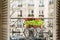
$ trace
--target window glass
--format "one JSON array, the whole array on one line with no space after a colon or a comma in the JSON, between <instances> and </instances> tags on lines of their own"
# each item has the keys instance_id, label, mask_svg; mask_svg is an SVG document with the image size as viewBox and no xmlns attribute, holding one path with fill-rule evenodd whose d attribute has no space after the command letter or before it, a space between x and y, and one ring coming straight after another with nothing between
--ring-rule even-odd
<instances>
[{"instance_id":1,"label":"window glass","mask_svg":"<svg viewBox=\"0 0 60 40\"><path fill-rule=\"evenodd\" d=\"M39 2L39 6L42 7L44 6L44 0L40 0Z\"/></svg>"},{"instance_id":2,"label":"window glass","mask_svg":"<svg viewBox=\"0 0 60 40\"><path fill-rule=\"evenodd\" d=\"M34 6L34 0L29 0L28 5L29 6Z\"/></svg>"},{"instance_id":3,"label":"window glass","mask_svg":"<svg viewBox=\"0 0 60 40\"><path fill-rule=\"evenodd\" d=\"M54 14L56 14L54 13L54 4L52 0L10 0L10 34L9 34L10 36L9 37L10 37L10 40L53 40L53 27L55 26L53 24L55 23L53 21L54 21ZM35 5L34 8L33 5ZM24 3L26 4L24 5ZM31 5L32 7L30 7ZM49 4L52 4L52 5ZM47 2L47 3L46 2ZM44 3L45 3L45 4ZM38 5L37 4L38 4ZM37 6L36 6L37 5ZM52 6L53 5L53 6Z\"/></svg>"}]
</instances>

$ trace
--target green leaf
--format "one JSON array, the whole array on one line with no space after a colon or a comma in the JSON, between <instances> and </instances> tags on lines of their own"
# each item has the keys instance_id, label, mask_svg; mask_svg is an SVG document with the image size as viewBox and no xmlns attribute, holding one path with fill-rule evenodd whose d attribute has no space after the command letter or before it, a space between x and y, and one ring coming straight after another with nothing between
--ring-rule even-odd
<instances>
[{"instance_id":1,"label":"green leaf","mask_svg":"<svg viewBox=\"0 0 60 40\"><path fill-rule=\"evenodd\" d=\"M29 21L25 21L25 25L32 25L35 26L33 25L38 26L44 25L42 24L44 23L43 20L29 20L31 21L27 20Z\"/></svg>"}]
</instances>

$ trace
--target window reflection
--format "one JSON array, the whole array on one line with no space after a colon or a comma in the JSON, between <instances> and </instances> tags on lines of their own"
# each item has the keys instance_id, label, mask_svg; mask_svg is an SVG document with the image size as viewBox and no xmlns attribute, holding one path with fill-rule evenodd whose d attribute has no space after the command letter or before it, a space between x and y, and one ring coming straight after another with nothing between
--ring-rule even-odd
<instances>
[{"instance_id":1,"label":"window reflection","mask_svg":"<svg viewBox=\"0 0 60 40\"><path fill-rule=\"evenodd\" d=\"M53 25L54 24L53 21L54 21L54 6L52 7L52 5L49 4L53 4L53 0L50 0L48 1L49 2L47 6L48 8L45 8L45 5L44 4L46 1L43 0L38 0L38 1L37 0L28 0L28 1L27 0L10 0L10 40L53 40L53 28L54 26ZM45 16L49 16L46 19ZM39 4L38 4L38 1L39 1ZM47 12L45 13L45 11ZM47 10L44 10L47 9ZM48 10L48 12L47 11ZM47 15L46 14L47 13ZM36 3L35 3L36 2ZM38 4L38 5L37 5ZM37 6L36 5L37 5ZM32 7L31 6L32 6Z\"/></svg>"}]
</instances>

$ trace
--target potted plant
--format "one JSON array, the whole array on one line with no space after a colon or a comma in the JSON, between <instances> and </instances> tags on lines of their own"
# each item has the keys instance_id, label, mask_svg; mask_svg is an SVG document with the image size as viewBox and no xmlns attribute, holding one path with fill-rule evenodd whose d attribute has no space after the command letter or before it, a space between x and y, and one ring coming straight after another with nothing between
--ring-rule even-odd
<instances>
[{"instance_id":1,"label":"potted plant","mask_svg":"<svg viewBox=\"0 0 60 40\"><path fill-rule=\"evenodd\" d=\"M43 21L41 20L36 20L33 22L34 28L37 28L39 26L41 29L43 26Z\"/></svg>"},{"instance_id":2,"label":"potted plant","mask_svg":"<svg viewBox=\"0 0 60 40\"><path fill-rule=\"evenodd\" d=\"M40 28L43 28L43 21L42 20L38 20L38 22L37 23Z\"/></svg>"},{"instance_id":3,"label":"potted plant","mask_svg":"<svg viewBox=\"0 0 60 40\"><path fill-rule=\"evenodd\" d=\"M26 24L26 28L29 28L31 26L27 25Z\"/></svg>"},{"instance_id":4,"label":"potted plant","mask_svg":"<svg viewBox=\"0 0 60 40\"><path fill-rule=\"evenodd\" d=\"M29 21L25 21L25 23L24 24L26 25L26 29L27 28L31 27L28 25L30 24Z\"/></svg>"},{"instance_id":5,"label":"potted plant","mask_svg":"<svg viewBox=\"0 0 60 40\"><path fill-rule=\"evenodd\" d=\"M32 27L37 28L35 20L31 20L30 23L31 26L32 24Z\"/></svg>"},{"instance_id":6,"label":"potted plant","mask_svg":"<svg viewBox=\"0 0 60 40\"><path fill-rule=\"evenodd\" d=\"M25 18L23 19L26 21L29 19Z\"/></svg>"},{"instance_id":7,"label":"potted plant","mask_svg":"<svg viewBox=\"0 0 60 40\"><path fill-rule=\"evenodd\" d=\"M37 24L36 20L34 20L33 23L33 27L36 28L38 27Z\"/></svg>"},{"instance_id":8,"label":"potted plant","mask_svg":"<svg viewBox=\"0 0 60 40\"><path fill-rule=\"evenodd\" d=\"M31 20L25 21L25 26L26 24L28 28L28 24L30 28L31 27L37 28L39 26L41 29L43 26L43 21L39 19L37 20Z\"/></svg>"}]
</instances>

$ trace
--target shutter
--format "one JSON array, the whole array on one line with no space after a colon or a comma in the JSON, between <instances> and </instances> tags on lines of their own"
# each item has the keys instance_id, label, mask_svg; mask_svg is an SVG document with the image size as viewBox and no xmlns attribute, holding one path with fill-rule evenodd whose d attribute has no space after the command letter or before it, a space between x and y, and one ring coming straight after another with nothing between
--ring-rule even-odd
<instances>
[{"instance_id":1,"label":"shutter","mask_svg":"<svg viewBox=\"0 0 60 40\"><path fill-rule=\"evenodd\" d=\"M2 7L2 3L1 0L0 1L0 40L2 40L2 24L1 26L2 21L1 23L2 20L1 19L2 9L1 5Z\"/></svg>"},{"instance_id":2,"label":"shutter","mask_svg":"<svg viewBox=\"0 0 60 40\"><path fill-rule=\"evenodd\" d=\"M57 16L56 14L57 18L57 40L60 40L60 0L57 0L57 3L56 7L57 5L56 9L57 8L56 12Z\"/></svg>"},{"instance_id":3,"label":"shutter","mask_svg":"<svg viewBox=\"0 0 60 40\"><path fill-rule=\"evenodd\" d=\"M1 11L2 9L1 18L1 35L0 33L1 37L0 35L0 40L7 40L7 37L8 33L7 35L8 31L7 28L8 30L8 0L1 0L1 9L2 7Z\"/></svg>"}]
</instances>

